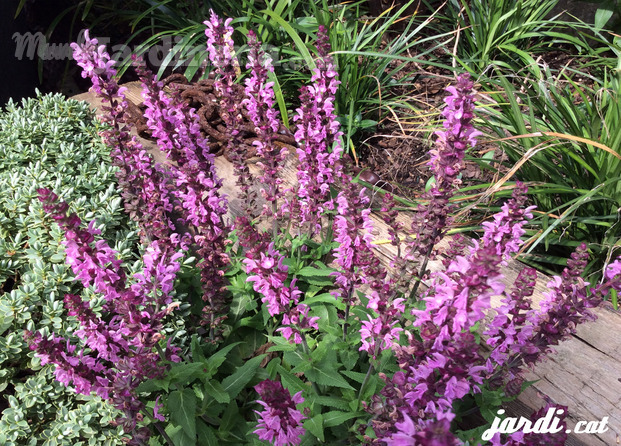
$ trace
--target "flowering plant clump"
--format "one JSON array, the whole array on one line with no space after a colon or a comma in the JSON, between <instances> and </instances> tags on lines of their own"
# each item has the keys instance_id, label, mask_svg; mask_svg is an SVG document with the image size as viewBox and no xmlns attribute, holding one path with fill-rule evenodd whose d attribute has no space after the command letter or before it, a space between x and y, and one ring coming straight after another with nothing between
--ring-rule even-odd
<instances>
[{"instance_id":1,"label":"flowering plant clump","mask_svg":"<svg viewBox=\"0 0 621 446\"><path fill-rule=\"evenodd\" d=\"M145 270L135 275L135 283L128 286L125 273L115 253L104 240L94 241L99 231L93 228L82 229L80 220L75 214L65 215L69 205L58 201L58 197L48 189L39 189L39 198L43 203L43 208L65 230L67 262L85 287L91 286L105 297L104 310L110 315L105 319L98 315L78 295L66 294L64 301L69 315L78 318L81 328L73 334L84 342L81 349L67 340L54 336L50 339L44 339L39 332L25 334L31 348L37 352L43 364L55 364L56 379L66 385L73 384L77 392L87 395L93 392L105 399L109 399L125 416L116 422L123 424L126 431L133 432L133 443L139 444L149 436L147 428L135 426L145 405L137 396L135 389L142 380L163 377L166 370L162 362L168 359L179 361L176 348L168 345L162 358L153 350L161 338L162 318L170 311L172 282L180 266L178 261L182 254L161 249L157 241L152 242L144 256Z\"/></svg>"},{"instance_id":2,"label":"flowering plant clump","mask_svg":"<svg viewBox=\"0 0 621 446\"><path fill-rule=\"evenodd\" d=\"M482 442L481 429L462 431L454 426L468 412L479 410L485 416L517 396L524 386L523 369L538 362L581 323L594 318L592 311L612 290L621 290L621 259L610 264L604 282L592 287L579 276L589 255L585 245L578 248L561 276L553 278L541 309L531 303L537 273L526 267L512 287L506 288L502 268L518 252L532 213L526 186L516 181L512 197L482 228L482 236L470 244L455 236L440 267L427 272L428 261L451 223L454 208L450 200L457 189L466 151L476 144L474 82L463 74L447 90L444 129L437 132L429 164L436 179L407 226L397 219L394 196L384 195L380 215L399 254L393 262L383 262L374 241L375 227L369 191L359 184L342 154L341 131L334 110L334 95L339 87L338 74L330 53L328 27L317 27L317 61L309 83L301 89L295 122L297 183L286 189L281 174L289 152L273 143L279 124L269 62L255 33L248 33L249 53L244 101L235 102L232 87L238 80L239 66L233 49L233 23L212 13L206 24L209 57L214 70L214 82L233 152L237 150L242 114L246 112L259 135L255 143L260 160L254 174L239 152L233 158L242 205L240 215L227 215L228 207L206 138L199 130L196 111L189 108L173 87L169 92L143 67L137 67L143 83L147 120L155 143L170 161L159 165L129 133L122 90L113 79L113 63L93 38L76 50L76 57L98 92L110 100L105 137L114 154L127 210L138 220L143 238L142 269L131 273L91 224L87 230L50 189L38 191L45 210L65 233L66 258L77 279L105 302L101 308L72 294L65 295L66 310L81 324L70 340L33 331L26 336L43 364L53 364L57 379L83 394L95 393L125 413L121 422L132 444L272 444L276 445L325 444L452 445ZM518 444L528 437L495 435L495 444ZM493 296L501 296L501 306L492 309ZM253 178L260 178L260 195L253 188Z\"/></svg>"}]
</instances>

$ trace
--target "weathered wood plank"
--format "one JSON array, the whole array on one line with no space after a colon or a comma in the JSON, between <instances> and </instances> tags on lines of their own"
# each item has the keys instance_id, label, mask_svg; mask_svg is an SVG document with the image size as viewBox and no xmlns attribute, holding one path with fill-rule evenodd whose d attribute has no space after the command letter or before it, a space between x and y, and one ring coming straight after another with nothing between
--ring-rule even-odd
<instances>
[{"instance_id":1,"label":"weathered wood plank","mask_svg":"<svg viewBox=\"0 0 621 446\"><path fill-rule=\"evenodd\" d=\"M567 445L608 446L621 444L621 350L618 345L621 334L621 313L606 306L593 311L599 320L578 327L577 334L557 347L555 353L527 374L527 380L539 380L521 395L519 399L508 407L508 413L527 416L545 404L539 394L547 395L553 403L568 406L568 427L573 428L578 421L600 420L609 416L608 431L602 434L571 434ZM228 195L232 215L240 215L241 209L236 194L235 179L232 164L222 157L218 157L215 162L218 173L223 180L223 191ZM396 254L396 248L388 243L378 246L377 253L383 264L388 265ZM522 265L514 261L504 268L507 287L513 284ZM291 158L283 172L284 186L296 184L295 162ZM540 274L533 299L538 304L543 297L549 278ZM142 102L139 83L129 83L127 98L137 104ZM385 223L376 215L371 215L377 229L376 239L388 238ZM73 97L79 100L84 100L98 108L102 103L89 92ZM164 158L155 145L147 140L142 140L145 147L160 161ZM440 259L429 263L429 269L439 269ZM399 219L406 224L409 219L406 215L400 215ZM448 245L444 239L439 245L440 251ZM258 168L251 164L251 173L258 174Z\"/></svg>"}]
</instances>

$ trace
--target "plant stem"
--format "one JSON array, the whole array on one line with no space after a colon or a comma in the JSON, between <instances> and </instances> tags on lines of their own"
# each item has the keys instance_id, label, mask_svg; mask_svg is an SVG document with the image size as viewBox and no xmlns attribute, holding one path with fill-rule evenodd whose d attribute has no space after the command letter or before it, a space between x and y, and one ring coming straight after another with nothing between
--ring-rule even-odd
<instances>
[{"instance_id":1,"label":"plant stem","mask_svg":"<svg viewBox=\"0 0 621 446\"><path fill-rule=\"evenodd\" d=\"M298 330L301 336L302 340L302 344L304 352L310 357L310 350L307 343L305 335L298 327ZM312 384L313 389L318 396L321 395L321 394L317 385L314 381L311 381L311 386Z\"/></svg>"},{"instance_id":2,"label":"plant stem","mask_svg":"<svg viewBox=\"0 0 621 446\"><path fill-rule=\"evenodd\" d=\"M157 351L160 356L161 359L165 361L167 360L164 352L158 342L157 344L156 342L155 346Z\"/></svg>"},{"instance_id":3,"label":"plant stem","mask_svg":"<svg viewBox=\"0 0 621 446\"><path fill-rule=\"evenodd\" d=\"M413 301L419 288L422 281L422 275L423 275L428 263L429 256L426 256L424 261L418 274L418 276L413 288L410 294L408 299L409 301Z\"/></svg>"},{"instance_id":4,"label":"plant stem","mask_svg":"<svg viewBox=\"0 0 621 446\"><path fill-rule=\"evenodd\" d=\"M160 422L156 421L153 423L160 434L166 441L168 445L173 446L174 446L174 443L170 437L168 436Z\"/></svg>"},{"instance_id":5,"label":"plant stem","mask_svg":"<svg viewBox=\"0 0 621 446\"><path fill-rule=\"evenodd\" d=\"M174 446L174 443L170 437L168 436L160 422L154 418L154 416L148 411L144 409L141 411L146 414L154 425L162 437L164 438L168 445L173 446Z\"/></svg>"},{"instance_id":6,"label":"plant stem","mask_svg":"<svg viewBox=\"0 0 621 446\"><path fill-rule=\"evenodd\" d=\"M362 383L358 396L357 400L356 411L359 409L364 389L366 386L369 380L371 375L375 370L374 365L370 362L369 368Z\"/></svg>"},{"instance_id":7,"label":"plant stem","mask_svg":"<svg viewBox=\"0 0 621 446\"><path fill-rule=\"evenodd\" d=\"M278 210L276 201L274 200L272 203L272 217L273 223L272 221L273 227L273 236L274 240L276 240L278 233L278 222L276 216Z\"/></svg>"},{"instance_id":8,"label":"plant stem","mask_svg":"<svg viewBox=\"0 0 621 446\"><path fill-rule=\"evenodd\" d=\"M345 342L347 337L348 327L348 323L347 321L349 317L350 307L349 303L347 303L346 306L344 318L343 331L343 341Z\"/></svg>"},{"instance_id":9,"label":"plant stem","mask_svg":"<svg viewBox=\"0 0 621 446\"><path fill-rule=\"evenodd\" d=\"M348 329L348 324L347 322L349 317L350 311L350 304L352 295L354 290L352 285L348 291L348 293L346 301L346 306L344 318L343 331L343 341L347 341L346 340Z\"/></svg>"},{"instance_id":10,"label":"plant stem","mask_svg":"<svg viewBox=\"0 0 621 446\"><path fill-rule=\"evenodd\" d=\"M409 296L409 301L412 301L415 297L421 282L422 282L422 277L427 267L428 262L435 244L436 243L431 243L426 254L418 274L417 280ZM438 234L438 230L434 229L432 236L432 240L435 240Z\"/></svg>"}]
</instances>

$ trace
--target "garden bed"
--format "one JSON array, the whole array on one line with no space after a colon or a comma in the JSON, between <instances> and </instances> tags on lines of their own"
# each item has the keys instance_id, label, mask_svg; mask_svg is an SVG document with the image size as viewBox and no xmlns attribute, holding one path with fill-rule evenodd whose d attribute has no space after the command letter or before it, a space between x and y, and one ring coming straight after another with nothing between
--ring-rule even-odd
<instances>
[{"instance_id":1,"label":"garden bed","mask_svg":"<svg viewBox=\"0 0 621 446\"><path fill-rule=\"evenodd\" d=\"M545 406L545 401L541 396L546 395L554 404L568 406L568 427L573 429L578 421L598 421L608 416L608 430L600 434L570 434L567 445L612 445L621 443L621 375L620 371L621 352L615 335L621 326L621 313L607 304L593 311L598 317L596 322L579 325L576 334L569 340L560 344L546 362L541 363L525 377L530 380L538 380L507 408L509 413L528 416L535 410ZM215 163L219 175L223 180L223 192L232 197L237 196L232 164L220 155ZM395 255L395 248L389 244L381 244L377 250L382 262L387 266ZM513 260L503 271L508 285L512 284L523 265ZM137 104L141 102L140 87L139 83L129 83L126 94L129 100ZM540 273L533 301L540 302L546 290L547 277ZM388 239L385 223L377 216L372 217L378 232L376 239ZM294 165L290 163L282 172L285 184L291 184L296 178ZM164 161L165 157L152 142L143 139L142 143L149 149L157 161ZM87 92L73 98L86 101L95 107L99 107L100 103L92 92ZM239 204L233 198L230 202L230 209L233 214L241 212ZM432 270L439 264L437 260L429 263ZM445 240L439 244L440 252L447 245ZM400 220L407 221L407 215L399 215ZM251 164L250 169L258 173L258 168Z\"/></svg>"}]
</instances>

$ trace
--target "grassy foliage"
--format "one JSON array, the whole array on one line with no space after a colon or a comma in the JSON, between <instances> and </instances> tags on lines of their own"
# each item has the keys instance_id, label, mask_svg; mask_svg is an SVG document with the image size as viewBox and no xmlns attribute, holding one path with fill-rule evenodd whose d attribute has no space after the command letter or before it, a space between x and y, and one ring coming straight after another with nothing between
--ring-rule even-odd
<instances>
[{"instance_id":1,"label":"grassy foliage","mask_svg":"<svg viewBox=\"0 0 621 446\"><path fill-rule=\"evenodd\" d=\"M619 212L621 205L621 135L617 130L621 116L618 75L608 68L600 78L572 70L555 72L544 64L533 64L515 74L520 82L500 71L488 80L490 105L487 109L485 123L511 161L509 167L516 171L516 176L532 183L531 191L538 207L541 230L533 235L526 257L544 264L562 264L568 250L583 241L588 243L595 258L588 273L597 273L617 247L620 233ZM547 253L541 256L542 248Z\"/></svg>"},{"instance_id":2,"label":"grassy foliage","mask_svg":"<svg viewBox=\"0 0 621 446\"><path fill-rule=\"evenodd\" d=\"M450 0L446 12L446 25L455 35L453 51L456 62L465 69L477 75L486 71L492 65L514 70L518 69L531 62L537 55L557 49L564 45L588 53L590 47L583 37L574 35L574 25L559 20L559 16L549 17L558 0L519 0L515 2L508 2L504 0Z\"/></svg>"}]
</instances>

